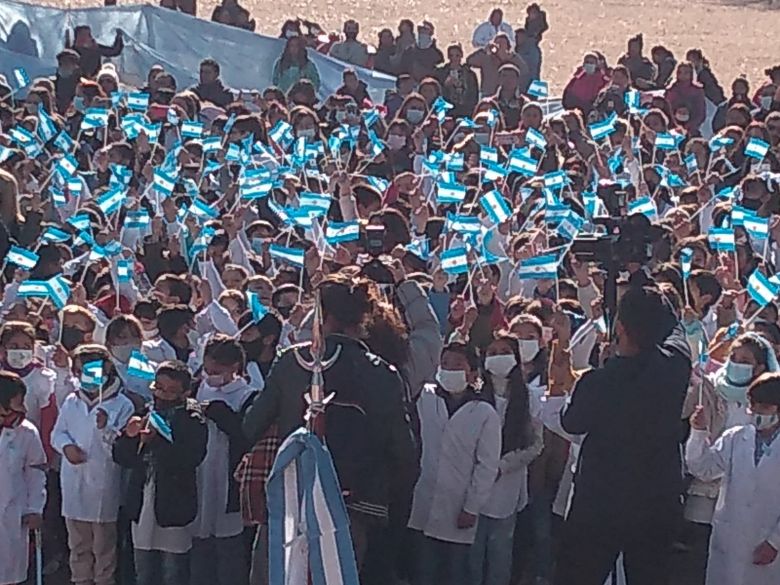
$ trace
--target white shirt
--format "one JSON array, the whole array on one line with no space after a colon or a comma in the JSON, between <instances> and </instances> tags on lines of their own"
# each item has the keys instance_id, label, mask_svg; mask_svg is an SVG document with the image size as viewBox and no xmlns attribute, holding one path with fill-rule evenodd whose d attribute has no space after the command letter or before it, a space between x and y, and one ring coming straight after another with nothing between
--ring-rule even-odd
<instances>
[{"instance_id":1,"label":"white shirt","mask_svg":"<svg viewBox=\"0 0 780 585\"><path fill-rule=\"evenodd\" d=\"M52 446L61 455L66 445L76 445L85 453L86 462L74 466L63 456L61 466L62 513L65 518L87 522L116 522L119 505L121 468L113 461L112 452L113 442L134 412L133 404L126 396L119 394L89 409L78 393L72 393L66 399L62 406L52 434ZM106 411L108 422L102 430L97 428L97 415L100 410Z\"/></svg>"},{"instance_id":2,"label":"white shirt","mask_svg":"<svg viewBox=\"0 0 780 585\"><path fill-rule=\"evenodd\" d=\"M487 47L497 34L502 33L507 34L510 43L510 47L514 46L514 40L515 38L514 31L510 25L504 21L496 28L489 20L477 26L473 34L472 43L475 48L482 48Z\"/></svg>"},{"instance_id":3,"label":"white shirt","mask_svg":"<svg viewBox=\"0 0 780 585\"><path fill-rule=\"evenodd\" d=\"M476 525L469 529L458 529L457 524L458 515L463 511L478 516L487 503L498 473L501 443L501 425L499 417L492 405L479 399L462 404L450 418L444 399L436 394L436 386L426 386L418 399L417 408L421 424L422 446L422 458L421 473L414 490L413 502L408 526L438 540L455 543L473 544L476 533Z\"/></svg>"},{"instance_id":4,"label":"white shirt","mask_svg":"<svg viewBox=\"0 0 780 585\"><path fill-rule=\"evenodd\" d=\"M33 513L42 514L46 498L45 473L42 469L46 462L46 458L38 431L30 421L25 420L15 429L0 428L0 583L21 583L26 580L29 560L29 531L22 523L22 516Z\"/></svg>"},{"instance_id":5,"label":"white shirt","mask_svg":"<svg viewBox=\"0 0 780 585\"><path fill-rule=\"evenodd\" d=\"M138 521L132 523L131 528L134 548L146 551L159 551L178 554L183 554L189 552L192 546L192 524L182 527L161 527L156 521L154 509L155 487L155 482L151 479L144 485L142 506Z\"/></svg>"},{"instance_id":6,"label":"white shirt","mask_svg":"<svg viewBox=\"0 0 780 585\"><path fill-rule=\"evenodd\" d=\"M220 430L212 420L207 419L208 433L207 454L197 471L198 505L198 514L192 525L194 537L203 539L213 537L232 537L243 531L243 521L240 511L227 513L229 478L233 472L229 467L229 437ZM222 388L214 388L204 382L200 387L197 394L197 401L202 402L220 401L225 403L235 412L239 412L255 390L242 378L238 378Z\"/></svg>"},{"instance_id":7,"label":"white shirt","mask_svg":"<svg viewBox=\"0 0 780 585\"><path fill-rule=\"evenodd\" d=\"M32 423L40 430L41 414L41 410L49 404L52 395L55 391L56 376L54 372L48 368L44 367L35 367L23 379L27 390L25 395L24 402L27 412L27 419Z\"/></svg>"}]
</instances>

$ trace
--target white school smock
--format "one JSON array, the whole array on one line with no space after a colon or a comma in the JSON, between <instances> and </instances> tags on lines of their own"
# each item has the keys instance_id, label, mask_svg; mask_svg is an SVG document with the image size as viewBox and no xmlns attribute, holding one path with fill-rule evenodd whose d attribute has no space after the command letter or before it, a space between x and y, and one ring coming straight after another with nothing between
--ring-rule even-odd
<instances>
[{"instance_id":1,"label":"white school smock","mask_svg":"<svg viewBox=\"0 0 780 585\"><path fill-rule=\"evenodd\" d=\"M25 420L15 429L0 428L0 584L23 583L27 577L29 558L29 530L22 525L22 517L27 514L42 514L46 498L45 482L46 478L43 468L46 462L46 458L38 431L30 421Z\"/></svg>"},{"instance_id":2,"label":"white school smock","mask_svg":"<svg viewBox=\"0 0 780 585\"><path fill-rule=\"evenodd\" d=\"M458 529L457 519L462 510L478 517L487 502L498 473L501 442L501 427L499 417L492 405L480 400L472 400L464 404L450 417L444 399L436 394L436 386L426 386L418 399L417 408L420 420L422 441L422 462L420 476L415 486L411 513L408 527L423 532L426 536L452 543L473 544L476 532L476 523L471 529Z\"/></svg>"},{"instance_id":3,"label":"white school smock","mask_svg":"<svg viewBox=\"0 0 780 585\"><path fill-rule=\"evenodd\" d=\"M777 585L780 581L780 557L767 566L754 565L752 561L753 550L766 540L776 549L780 549L780 438L775 439L756 466L754 459L756 431L751 424L726 430L711 447L707 431L692 430L686 447L686 462L691 473L702 480L709 481L721 479L720 491L713 518L707 570L707 585Z\"/></svg>"},{"instance_id":4,"label":"white school smock","mask_svg":"<svg viewBox=\"0 0 780 585\"><path fill-rule=\"evenodd\" d=\"M213 537L221 538L235 536L243 531L243 519L240 511L227 513L228 495L228 479L235 470L229 469L229 437L217 427L213 420L207 419L208 431L207 454L197 471L198 513L192 525L194 537L202 539ZM225 402L234 412L239 412L255 389L242 378L238 378L225 386L218 389L202 382L197 394L197 400L202 403L217 401Z\"/></svg>"},{"instance_id":5,"label":"white school smock","mask_svg":"<svg viewBox=\"0 0 780 585\"><path fill-rule=\"evenodd\" d=\"M51 397L55 390L56 377L54 372L48 368L41 366L35 366L27 375L22 378L27 389L24 399L24 404L27 411L27 419L32 423L40 430L41 414L41 410L49 405Z\"/></svg>"},{"instance_id":6,"label":"white school smock","mask_svg":"<svg viewBox=\"0 0 780 585\"><path fill-rule=\"evenodd\" d=\"M78 393L71 393L63 404L52 434L52 447L62 455L61 470L62 513L65 518L78 521L103 523L116 521L119 509L121 468L113 461L112 452L113 441L124 428L135 410L129 398L120 393L89 409ZM86 454L86 461L78 465L71 464L63 454L64 447L72 444L77 446ZM108 422L102 430L97 428L97 415L100 410L106 411Z\"/></svg>"}]
</instances>

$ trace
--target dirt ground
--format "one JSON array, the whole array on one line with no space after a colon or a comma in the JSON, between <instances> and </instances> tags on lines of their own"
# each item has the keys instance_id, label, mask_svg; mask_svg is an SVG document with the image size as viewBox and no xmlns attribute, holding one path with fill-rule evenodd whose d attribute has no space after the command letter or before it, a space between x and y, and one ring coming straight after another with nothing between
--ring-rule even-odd
<instances>
[{"instance_id":1,"label":"dirt ground","mask_svg":"<svg viewBox=\"0 0 780 585\"><path fill-rule=\"evenodd\" d=\"M769 9L769 0L629 0L625 1L573 0L537 0L547 13L550 28L543 41L543 78L549 81L554 92L560 92L583 53L589 50L601 50L613 63L624 50L626 38L638 32L644 32L646 51L656 44L665 44L680 59L688 48L700 47L708 58L718 79L727 87L735 76L745 74L754 87L764 80L763 69L780 61L780 9ZM514 26L522 25L528 0L513 2L506 0L401 0L395 2L387 0L290 0L286 2L270 2L266 0L241 0L258 22L258 32L276 36L285 18L298 16L318 22L327 30L340 30L343 20L354 17L362 25L361 38L367 42L375 42L377 32L386 26L394 30L400 18L434 22L441 49L454 40L469 48L473 27L485 20L492 7L502 7L507 21ZM102 4L101 0L43 0L52 5L93 6ZM198 0L198 15L208 18L217 0ZM122 5L131 1L119 0Z\"/></svg>"}]
</instances>

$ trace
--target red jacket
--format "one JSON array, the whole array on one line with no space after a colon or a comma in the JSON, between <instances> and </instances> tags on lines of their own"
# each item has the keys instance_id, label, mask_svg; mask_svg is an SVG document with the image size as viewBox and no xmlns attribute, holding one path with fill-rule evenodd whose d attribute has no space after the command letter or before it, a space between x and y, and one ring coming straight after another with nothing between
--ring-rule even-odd
<instances>
[{"instance_id":1,"label":"red jacket","mask_svg":"<svg viewBox=\"0 0 780 585\"><path fill-rule=\"evenodd\" d=\"M698 132L706 117L706 108L705 95L702 85L690 83L682 84L676 80L667 90L665 96L671 107L672 113L678 108L684 106L690 111L690 119L685 125L686 130L690 132Z\"/></svg>"},{"instance_id":2,"label":"red jacket","mask_svg":"<svg viewBox=\"0 0 780 585\"><path fill-rule=\"evenodd\" d=\"M586 113L591 110L596 98L604 87L606 87L609 81L607 77L599 73L595 73L591 75L586 74L580 67L564 89L562 103L565 109L578 109Z\"/></svg>"}]
</instances>

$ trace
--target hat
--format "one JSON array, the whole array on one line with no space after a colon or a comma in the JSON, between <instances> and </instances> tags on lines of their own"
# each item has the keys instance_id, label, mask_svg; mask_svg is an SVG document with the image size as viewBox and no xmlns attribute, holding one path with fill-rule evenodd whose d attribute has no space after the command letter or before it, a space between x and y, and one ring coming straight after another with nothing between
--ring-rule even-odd
<instances>
[{"instance_id":1,"label":"hat","mask_svg":"<svg viewBox=\"0 0 780 585\"><path fill-rule=\"evenodd\" d=\"M110 77L118 86L119 80L115 67L112 63L105 63L101 68L96 78L98 83L102 77Z\"/></svg>"}]
</instances>

